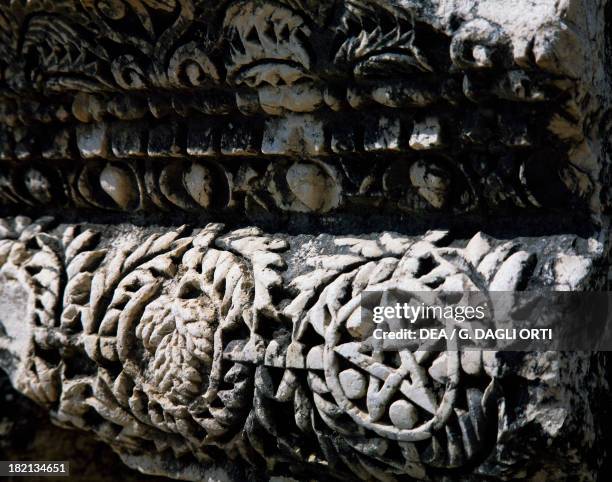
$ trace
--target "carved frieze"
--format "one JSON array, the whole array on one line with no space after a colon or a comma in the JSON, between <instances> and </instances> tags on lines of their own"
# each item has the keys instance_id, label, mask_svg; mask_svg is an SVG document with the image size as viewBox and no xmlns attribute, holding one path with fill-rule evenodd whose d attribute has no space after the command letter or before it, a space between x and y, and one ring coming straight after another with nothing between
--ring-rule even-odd
<instances>
[{"instance_id":1,"label":"carved frieze","mask_svg":"<svg viewBox=\"0 0 612 482\"><path fill-rule=\"evenodd\" d=\"M65 225L54 227L51 219L30 220L18 218L2 220L4 240L0 241L2 302L21 316L3 315L2 362L19 390L52 409L54 420L65 425L93 431L127 458L143 453L166 460L189 459L191 465L212 463L217 450L256 467L295 464L295 473L385 479L395 474L426 480L433 469L448 474L495 458L495 436L507 414L499 402L504 398L503 355L495 352L379 352L365 349L361 343L370 329L359 316L360 293L367 289L456 290L510 291L524 288L575 289L590 287L597 278L594 263L602 247L596 240L565 236L547 238L545 252L537 238L505 242L478 232L469 240L456 239L447 231L432 231L418 238L387 233L374 237L270 236L253 227L231 231L215 223L200 229L149 230L132 228L129 237L117 244L114 229Z\"/></svg>"},{"instance_id":2,"label":"carved frieze","mask_svg":"<svg viewBox=\"0 0 612 482\"><path fill-rule=\"evenodd\" d=\"M600 67L578 70L587 31L601 27L601 19L574 20L572 9L548 12L544 6L534 16L534 30L525 38L512 30L522 13L506 18L481 6L481 13L459 11L446 23L443 4L401 6L362 0L346 2L222 2L216 7L188 1L148 2L14 2L3 10L3 71L0 100L2 114L0 199L3 203L152 212L168 208L207 213L243 213L252 207L272 213L299 212L319 214L360 211L363 206L384 207L401 214L424 211L471 212L504 208L601 210L602 150L589 140L602 125L602 98L595 94L603 76ZM303 198L290 182L295 169L312 171L304 188L326 200L319 204ZM562 60L561 49L571 50L574 64ZM203 182L205 194L193 186Z\"/></svg>"},{"instance_id":3,"label":"carved frieze","mask_svg":"<svg viewBox=\"0 0 612 482\"><path fill-rule=\"evenodd\" d=\"M608 263L609 160L610 8L605 2L518 0L511 6L499 1L265 0L15 0L0 2L0 364L16 389L47 408L56 424L93 432L139 470L189 480L205 480L223 464L235 467L224 475L231 480L266 480L275 475L312 480L542 480L546 478L592 480L600 464L608 380L605 354L461 352L450 350L381 352L362 342L371 329L358 313L360 295L367 290L443 291L600 290L606 286Z\"/></svg>"}]
</instances>

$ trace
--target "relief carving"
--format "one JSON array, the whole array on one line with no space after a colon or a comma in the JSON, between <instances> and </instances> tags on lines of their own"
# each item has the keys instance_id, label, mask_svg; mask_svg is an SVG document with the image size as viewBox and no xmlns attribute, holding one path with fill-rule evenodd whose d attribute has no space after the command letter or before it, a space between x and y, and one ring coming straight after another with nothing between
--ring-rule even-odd
<instances>
[{"instance_id":1,"label":"relief carving","mask_svg":"<svg viewBox=\"0 0 612 482\"><path fill-rule=\"evenodd\" d=\"M454 240L448 231L432 231L419 238L384 233L376 239L334 237L329 243L319 236L308 239L268 236L255 227L229 231L216 223L196 231L187 227L145 236L145 230L134 231L134 242L112 243L113 237L73 225L44 229L52 220L44 218L33 223L20 218L4 220L0 277L20 282L28 297L27 329L2 337L2 344L18 365L12 367L18 389L52 409L58 423L93 431L128 459L152 442L162 458L194 457L190 464L212 462L216 449L255 466L296 463L296 473L326 473L344 477L386 480L394 474L425 480L432 469L452 472L491 455L499 418L504 419L501 360L496 352L382 352L365 349L363 342L374 327L364 325L359 313L360 294L365 290L401 287L414 291L441 290L515 290L543 282L559 290L565 281L560 268L569 259L581 260L583 279L573 279L576 288L592 273L593 260L576 256L571 240L549 238L553 252L538 254L535 241L503 242L479 232L468 241ZM293 414L287 419L278 417L279 413Z\"/></svg>"},{"instance_id":2,"label":"relief carving","mask_svg":"<svg viewBox=\"0 0 612 482\"><path fill-rule=\"evenodd\" d=\"M589 9L579 2L518 1L511 7L492 1L277 0L63 0L55 2L17 0L0 4L0 364L17 390L48 409L55 424L91 432L114 449L127 464L145 472L194 481L222 476L229 480L268 480L272 475L308 480L544 480L594 480L604 455L607 355L575 353L456 352L442 344L433 351L379 352L364 342L374 327L359 316L360 296L367 290L451 291L604 290L608 284L609 149L609 7L605 0Z\"/></svg>"},{"instance_id":3,"label":"relief carving","mask_svg":"<svg viewBox=\"0 0 612 482\"><path fill-rule=\"evenodd\" d=\"M586 93L598 81L596 72L580 75L555 63L557 43L577 49L583 38L552 26L530 39L516 38L510 29L482 16L449 27L425 7L400 7L372 1L324 2L317 6L300 2L226 2L217 8L184 2L64 2L48 10L36 1L6 9L3 47L7 60L2 101L4 128L0 137L4 182L0 195L4 202L51 206L83 206L114 210L156 212L169 200L173 208L208 213L212 194L186 193L180 183L160 197L139 187L145 182L163 184L165 164L204 163L197 171L216 170L226 202L212 202L215 212L235 215L249 210L242 200L249 199L278 216L287 211L304 212L304 202L295 204L286 186L232 182L254 169L259 179L266 170L277 176L289 175L293 159L319 157L324 172L333 172L335 187L324 196L335 199L335 188L347 195L305 212L358 212L361 205L377 206L381 197L397 215L422 211L475 212L480 209L544 208L552 211L560 206L600 210L601 198L595 185L603 175L596 166L601 155L583 134L597 127L601 100ZM105 159L117 167L112 177L126 193L109 195L98 173L88 180L89 159ZM257 157L241 171L237 172L235 157ZM357 168L354 158L365 158L370 169ZM399 175L391 189L384 178ZM159 159L152 166L142 158ZM198 20L204 13L211 22Z\"/></svg>"}]
</instances>

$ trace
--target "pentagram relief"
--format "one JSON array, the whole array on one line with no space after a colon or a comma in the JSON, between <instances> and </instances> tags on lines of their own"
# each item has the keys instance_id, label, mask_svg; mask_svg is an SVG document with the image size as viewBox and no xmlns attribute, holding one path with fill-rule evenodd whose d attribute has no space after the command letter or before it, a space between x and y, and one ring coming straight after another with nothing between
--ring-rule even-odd
<instances>
[{"instance_id":1,"label":"pentagram relief","mask_svg":"<svg viewBox=\"0 0 612 482\"><path fill-rule=\"evenodd\" d=\"M403 450L422 452L420 460L427 465L451 468L461 465L478 453L480 445L486 436L484 423L487 400L492 394L494 384L483 369L482 352L461 353L453 350L443 352L402 350L385 352L369 346L346 329L347 316L332 320L325 333L325 344L317 349L321 352L325 382L334 404L356 424L367 430L359 437L376 435L390 442L395 440ZM338 430L338 424L320 410L323 419L331 423L334 430Z\"/></svg>"},{"instance_id":2,"label":"pentagram relief","mask_svg":"<svg viewBox=\"0 0 612 482\"><path fill-rule=\"evenodd\" d=\"M392 354L393 364L385 363L385 354L374 349L370 354L362 353L361 344L357 342L338 343L341 338L337 323L328 328L325 346L325 375L326 381L337 404L358 423L384 437L396 440L413 442L430 438L433 429L439 429L449 417L454 405L459 377L459 359L458 352L448 352L444 354L447 380L442 399L438 401L426 370L417 360L414 354L407 350ZM357 401L365 399L365 410L360 407ZM353 368L341 369L348 362Z\"/></svg>"},{"instance_id":3,"label":"pentagram relief","mask_svg":"<svg viewBox=\"0 0 612 482\"><path fill-rule=\"evenodd\" d=\"M458 263L468 255L462 250L453 251L435 246L441 241L433 238L414 245L396 238L392 249L389 240L356 242L349 240L337 240L335 244L349 246L352 254L311 260L310 265L326 267L328 273L302 276L298 281L305 299L311 293L317 293L305 316L295 324L294 337L314 345L307 353L308 383L317 413L328 428L341 436L357 453L383 464L384 469L422 479L427 467L451 469L463 466L486 451L490 427L495 427L496 382L490 367L492 352L462 352L437 341L425 349L409 342L390 350L390 346L372 343L371 335L377 326L361 314L362 296L374 290L386 293L399 288L404 292L414 292L415 299L426 293L434 294L461 289L470 292L477 289L466 267L474 262ZM316 291L309 291L312 286L318 286Z\"/></svg>"}]
</instances>

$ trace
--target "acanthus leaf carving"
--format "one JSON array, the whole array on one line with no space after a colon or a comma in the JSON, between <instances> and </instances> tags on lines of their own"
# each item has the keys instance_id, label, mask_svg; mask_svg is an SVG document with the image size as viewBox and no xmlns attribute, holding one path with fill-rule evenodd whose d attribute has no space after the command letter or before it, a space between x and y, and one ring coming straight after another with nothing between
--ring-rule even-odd
<instances>
[{"instance_id":1,"label":"acanthus leaf carving","mask_svg":"<svg viewBox=\"0 0 612 482\"><path fill-rule=\"evenodd\" d=\"M365 78L391 72L433 72L435 68L415 44L415 18L410 10L405 11L389 6L359 1L350 3L342 20L342 29L346 39L340 46L335 54L335 62L348 64L353 68L354 75L358 78ZM353 34L356 29L359 33Z\"/></svg>"}]
</instances>

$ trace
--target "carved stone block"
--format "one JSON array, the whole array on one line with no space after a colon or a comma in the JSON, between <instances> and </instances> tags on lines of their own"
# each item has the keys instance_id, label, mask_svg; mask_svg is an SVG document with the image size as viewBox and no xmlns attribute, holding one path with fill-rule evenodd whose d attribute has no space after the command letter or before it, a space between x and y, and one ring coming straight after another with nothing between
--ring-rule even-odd
<instances>
[{"instance_id":1,"label":"carved stone block","mask_svg":"<svg viewBox=\"0 0 612 482\"><path fill-rule=\"evenodd\" d=\"M363 343L371 329L357 313L361 294L368 290L460 291L607 290L609 265L610 61L612 6L606 1L526 1L238 0L214 2L185 0L18 1L0 5L0 364L16 389L46 408L55 424L90 432L113 448L125 463L144 472L184 479L265 480L277 475L305 480L596 480L606 455L610 376L606 353L417 351L379 352Z\"/></svg>"}]
</instances>

